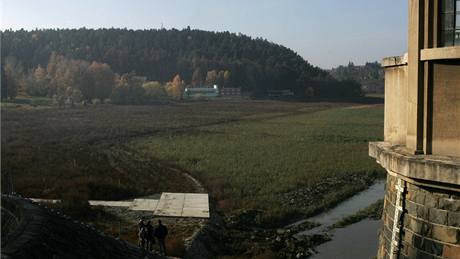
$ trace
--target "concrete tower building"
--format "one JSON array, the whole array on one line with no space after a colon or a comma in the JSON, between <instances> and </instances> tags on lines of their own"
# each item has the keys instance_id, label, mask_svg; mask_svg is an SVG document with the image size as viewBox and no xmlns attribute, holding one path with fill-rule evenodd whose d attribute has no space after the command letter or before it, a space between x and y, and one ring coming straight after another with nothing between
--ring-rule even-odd
<instances>
[{"instance_id":1,"label":"concrete tower building","mask_svg":"<svg viewBox=\"0 0 460 259\"><path fill-rule=\"evenodd\" d=\"M460 258L460 0L409 0L409 27L408 52L402 56L386 58L381 62L385 68L385 107L384 142L374 142L369 144L369 154L388 172L383 217L383 227L380 233L378 258Z\"/></svg>"}]
</instances>

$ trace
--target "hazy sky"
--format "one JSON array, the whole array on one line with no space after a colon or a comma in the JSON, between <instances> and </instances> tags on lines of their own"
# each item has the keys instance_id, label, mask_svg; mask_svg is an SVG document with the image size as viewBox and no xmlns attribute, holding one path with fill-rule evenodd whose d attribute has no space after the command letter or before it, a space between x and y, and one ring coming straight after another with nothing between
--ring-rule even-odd
<instances>
[{"instance_id":1,"label":"hazy sky","mask_svg":"<svg viewBox=\"0 0 460 259\"><path fill-rule=\"evenodd\" d=\"M351 61L358 65L368 61L375 61L387 56L398 55L405 52L407 37L407 0L230 0L95 0L0 0L1 16L1 29L68 28L77 28L81 27L94 28L107 27L140 29L147 28L183 28L188 27L206 30L238 32L254 37L262 37L291 48L313 64L325 68L345 64Z\"/></svg>"}]
</instances>

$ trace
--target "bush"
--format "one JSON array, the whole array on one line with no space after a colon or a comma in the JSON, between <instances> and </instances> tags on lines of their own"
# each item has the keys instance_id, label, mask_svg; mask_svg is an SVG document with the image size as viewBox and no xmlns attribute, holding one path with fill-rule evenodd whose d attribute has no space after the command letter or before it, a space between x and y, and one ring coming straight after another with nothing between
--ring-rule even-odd
<instances>
[{"instance_id":1,"label":"bush","mask_svg":"<svg viewBox=\"0 0 460 259\"><path fill-rule=\"evenodd\" d=\"M118 104L139 104L145 102L145 89L142 87L144 83L145 79L137 76L133 73L128 73L130 74L125 74L116 80L116 85L112 92L111 98L111 102Z\"/></svg>"},{"instance_id":2,"label":"bush","mask_svg":"<svg viewBox=\"0 0 460 259\"><path fill-rule=\"evenodd\" d=\"M156 81L151 81L143 84L143 87L145 91L145 97L148 102L160 101L164 100L169 99L165 89L161 84L160 82Z\"/></svg>"}]
</instances>

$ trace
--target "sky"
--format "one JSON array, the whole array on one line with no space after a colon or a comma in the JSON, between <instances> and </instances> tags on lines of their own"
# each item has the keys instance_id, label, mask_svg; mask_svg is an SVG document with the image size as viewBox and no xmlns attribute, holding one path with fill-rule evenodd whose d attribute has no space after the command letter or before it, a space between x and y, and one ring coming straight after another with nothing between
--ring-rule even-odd
<instances>
[{"instance_id":1,"label":"sky","mask_svg":"<svg viewBox=\"0 0 460 259\"><path fill-rule=\"evenodd\" d=\"M324 68L329 68L350 63L362 64L368 61L380 61L383 57L399 55L406 52L407 38L407 0L232 0L25 0L0 0L0 30L10 29L61 28L117 28L146 29L171 28L182 29L189 26L193 29L216 31L227 31L246 34L252 37L261 37L275 43L283 45L293 50L314 65Z\"/></svg>"}]
</instances>

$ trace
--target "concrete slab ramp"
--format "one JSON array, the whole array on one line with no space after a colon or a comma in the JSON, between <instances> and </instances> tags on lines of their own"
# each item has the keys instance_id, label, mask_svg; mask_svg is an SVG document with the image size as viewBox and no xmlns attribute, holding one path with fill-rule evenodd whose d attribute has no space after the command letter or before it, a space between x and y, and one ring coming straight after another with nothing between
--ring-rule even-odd
<instances>
[{"instance_id":1,"label":"concrete slab ramp","mask_svg":"<svg viewBox=\"0 0 460 259\"><path fill-rule=\"evenodd\" d=\"M169 193L163 192L153 215L159 216L172 217L181 217L204 218L210 218L209 209L209 199L208 194L188 193Z\"/></svg>"},{"instance_id":2,"label":"concrete slab ramp","mask_svg":"<svg viewBox=\"0 0 460 259\"><path fill-rule=\"evenodd\" d=\"M93 258L97 259L106 258L165 258L161 256L152 254L145 254L135 246L102 234L96 230L64 216L36 204L27 199L8 195L2 195L2 223L1 258L30 258L39 259L44 258L48 259L55 258ZM7 221L3 221L3 216L7 217ZM4 225L6 222L8 226Z\"/></svg>"}]
</instances>

